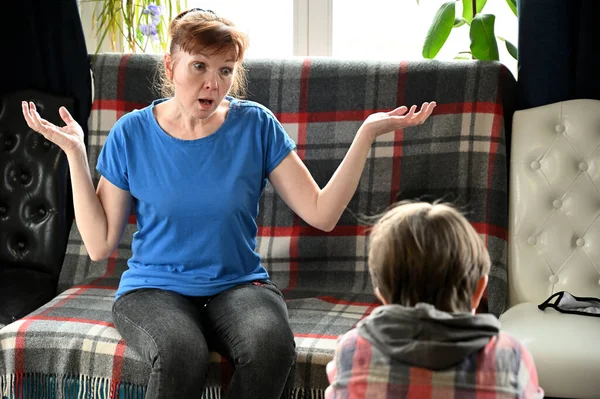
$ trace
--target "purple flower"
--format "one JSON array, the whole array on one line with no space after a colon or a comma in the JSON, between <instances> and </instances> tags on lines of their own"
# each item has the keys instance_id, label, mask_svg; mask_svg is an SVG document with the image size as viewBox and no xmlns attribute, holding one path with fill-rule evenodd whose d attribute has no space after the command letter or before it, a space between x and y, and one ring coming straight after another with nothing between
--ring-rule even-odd
<instances>
[{"instance_id":1,"label":"purple flower","mask_svg":"<svg viewBox=\"0 0 600 399\"><path fill-rule=\"evenodd\" d=\"M148 15L146 14L150 14L154 17L158 17L162 14L163 8L162 6L158 6L154 3L150 3L147 7L143 9L142 13Z\"/></svg>"},{"instance_id":2,"label":"purple flower","mask_svg":"<svg viewBox=\"0 0 600 399\"><path fill-rule=\"evenodd\" d=\"M149 36L158 38L156 26L152 24L141 24L140 23L139 28L141 32L144 36Z\"/></svg>"}]
</instances>

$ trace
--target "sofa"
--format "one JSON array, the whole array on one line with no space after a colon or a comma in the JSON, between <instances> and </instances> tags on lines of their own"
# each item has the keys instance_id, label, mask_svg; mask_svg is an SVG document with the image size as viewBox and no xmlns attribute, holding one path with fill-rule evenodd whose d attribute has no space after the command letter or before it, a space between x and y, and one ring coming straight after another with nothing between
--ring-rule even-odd
<instances>
[{"instance_id":1,"label":"sofa","mask_svg":"<svg viewBox=\"0 0 600 399\"><path fill-rule=\"evenodd\" d=\"M594 304L575 303L567 308L558 303L560 309L539 307L548 299L550 305L556 305L560 295L570 295L579 298L600 298L600 254L598 244L600 240L600 136L600 100L577 99L521 110L514 112L512 134L512 148L510 160L509 231L509 307L500 317L503 328L526 344L534 359L540 382L548 396L555 397L596 399L600 397L600 337L600 313L573 314L564 312L579 312Z\"/></svg>"},{"instance_id":2,"label":"sofa","mask_svg":"<svg viewBox=\"0 0 600 399\"><path fill-rule=\"evenodd\" d=\"M489 287L478 311L501 315L507 303L508 153L515 84L513 75L500 63L479 61L367 61L300 57L283 59L250 59L245 61L249 81L247 98L270 107L297 145L297 151L320 186L324 186L341 161L362 121L372 112L391 109L402 104L420 104L434 99L438 104L432 116L423 125L382 135L373 145L357 191L334 230L326 234L303 223L280 199L268 184L261 198L258 220L259 234L256 248L275 283L285 295L297 348L297 362L283 397L322 398L328 383L324 367L332 358L337 337L354 326L377 306L367 266L369 217L383 212L393 201L405 199L448 200L461 207L488 247L492 261ZM91 262L74 222L70 231L56 296L38 309L0 329L0 392L4 398L143 398L150 369L119 335L111 321L111 307L121 273L126 269L137 221L132 213L121 243L107 261ZM156 66L161 57L154 55L105 53L92 57L94 96L87 139L90 168L95 185L99 178L94 166L108 132L119 117L156 99ZM222 397L233 369L228 360L213 352L204 398Z\"/></svg>"}]
</instances>

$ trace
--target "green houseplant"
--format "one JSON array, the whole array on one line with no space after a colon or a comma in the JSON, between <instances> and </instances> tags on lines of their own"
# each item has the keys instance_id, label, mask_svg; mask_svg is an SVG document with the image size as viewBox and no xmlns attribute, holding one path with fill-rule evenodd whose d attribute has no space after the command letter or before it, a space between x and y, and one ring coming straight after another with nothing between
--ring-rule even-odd
<instances>
[{"instance_id":1,"label":"green houseplant","mask_svg":"<svg viewBox=\"0 0 600 399\"><path fill-rule=\"evenodd\" d=\"M514 44L500 36L496 36L494 32L495 15L482 12L488 0L454 0L443 3L437 11L427 33L422 50L423 58L431 59L435 57L446 42L452 30L466 24L469 28L470 47L468 51L462 52L455 58L487 60L499 60L498 41L504 42L509 54L514 58L518 59L518 50ZM516 0L505 0L516 17L517 13ZM462 13L457 17L457 7L462 5Z\"/></svg>"},{"instance_id":2,"label":"green houseplant","mask_svg":"<svg viewBox=\"0 0 600 399\"><path fill-rule=\"evenodd\" d=\"M149 46L156 51L165 51L168 43L167 31L169 23L173 17L187 7L187 0L81 0L81 1L95 4L93 15L93 30L97 43L96 54L104 41L108 39L112 51L119 52L132 52L145 51Z\"/></svg>"}]
</instances>

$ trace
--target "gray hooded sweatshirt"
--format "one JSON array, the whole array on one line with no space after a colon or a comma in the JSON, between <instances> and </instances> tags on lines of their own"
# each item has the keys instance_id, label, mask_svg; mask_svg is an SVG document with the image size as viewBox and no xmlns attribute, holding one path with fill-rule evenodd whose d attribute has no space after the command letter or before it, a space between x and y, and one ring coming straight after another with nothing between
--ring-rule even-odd
<instances>
[{"instance_id":1,"label":"gray hooded sweatshirt","mask_svg":"<svg viewBox=\"0 0 600 399\"><path fill-rule=\"evenodd\" d=\"M386 305L376 308L371 315L360 322L357 327L360 335L384 354L407 365L434 370L440 370L448 368L458 363L470 354L483 348L500 330L500 323L496 317L490 314L449 313L436 310L434 306L424 303L419 303L414 307L405 307L398 305Z\"/></svg>"}]
</instances>

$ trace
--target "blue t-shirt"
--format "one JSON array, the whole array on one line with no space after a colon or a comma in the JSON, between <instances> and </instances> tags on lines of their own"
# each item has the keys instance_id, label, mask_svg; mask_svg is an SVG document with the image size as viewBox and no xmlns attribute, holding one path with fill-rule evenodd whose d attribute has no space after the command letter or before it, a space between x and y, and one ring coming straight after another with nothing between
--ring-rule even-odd
<instances>
[{"instance_id":1,"label":"blue t-shirt","mask_svg":"<svg viewBox=\"0 0 600 399\"><path fill-rule=\"evenodd\" d=\"M193 140L181 140L168 135L159 125L153 114L152 107L166 99L156 100L148 107L130 112L118 120L108 135L98 159L97 171L117 187L130 192L133 198L138 230L133 236L131 257L128 261L129 268L123 273L115 299L127 291L139 288L156 288L173 291L190 296L210 296L243 282L268 278L268 274L255 250L257 230L258 203L270 173L296 146L271 112L257 103L228 97L230 108L223 125L214 133L204 138Z\"/></svg>"}]
</instances>

